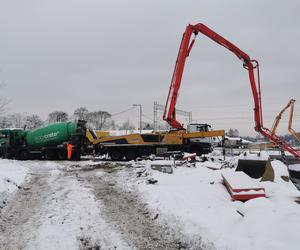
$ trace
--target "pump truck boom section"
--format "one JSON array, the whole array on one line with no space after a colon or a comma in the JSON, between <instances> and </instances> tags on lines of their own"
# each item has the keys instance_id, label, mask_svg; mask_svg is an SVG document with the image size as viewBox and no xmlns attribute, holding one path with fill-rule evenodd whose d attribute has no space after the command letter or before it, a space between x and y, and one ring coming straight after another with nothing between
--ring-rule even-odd
<instances>
[{"instance_id":1,"label":"pump truck boom section","mask_svg":"<svg viewBox=\"0 0 300 250\"><path fill-rule=\"evenodd\" d=\"M187 26L182 38L178 54L171 82L163 116L163 119L168 122L171 127L177 129L183 129L182 125L176 118L176 109L175 109L182 78L186 59L189 55L194 45L196 36L201 33L222 46L226 48L236 55L242 62L244 67L248 72L254 103L254 112L255 130L261 134L270 141L275 144L281 146L297 158L300 159L300 153L287 143L283 141L269 129L263 126L263 121L261 97L259 73L259 64L257 60L251 59L249 55L227 40L202 23L199 23L195 25L189 25ZM257 74L257 84L255 77L255 70ZM195 35L191 42L191 37L194 33Z\"/></svg>"}]
</instances>

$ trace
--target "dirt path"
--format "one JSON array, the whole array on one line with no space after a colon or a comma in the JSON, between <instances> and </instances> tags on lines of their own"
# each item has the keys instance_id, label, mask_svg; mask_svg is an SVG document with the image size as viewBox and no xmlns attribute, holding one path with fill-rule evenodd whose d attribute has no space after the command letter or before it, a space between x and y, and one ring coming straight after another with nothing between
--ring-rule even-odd
<instances>
[{"instance_id":1,"label":"dirt path","mask_svg":"<svg viewBox=\"0 0 300 250\"><path fill-rule=\"evenodd\" d=\"M30 171L28 179L6 207L0 210L0 249L136 249L202 249L201 244L190 244L180 232L176 232L157 220L157 214L153 214L135 191L124 189L116 183L125 181L120 173L131 170L124 167L107 163L95 165L65 166L61 163L46 164L42 162L29 167Z\"/></svg>"},{"instance_id":2,"label":"dirt path","mask_svg":"<svg viewBox=\"0 0 300 250\"><path fill-rule=\"evenodd\" d=\"M127 182L131 179L125 179L125 175L119 174L122 172L132 172L128 174L135 174L130 168L118 167L112 168L108 167L103 169L104 173L97 174L97 170L85 171L79 173L78 178L86 180L92 187L94 193L98 200L101 200L104 206L104 215L120 230L122 234L131 246L137 249L147 249L151 250L164 249L203 249L202 242L189 242L180 231L176 231L168 227L168 225L160 223L157 219L159 215L149 210L147 204L143 202L136 190L124 189L117 182Z\"/></svg>"}]
</instances>

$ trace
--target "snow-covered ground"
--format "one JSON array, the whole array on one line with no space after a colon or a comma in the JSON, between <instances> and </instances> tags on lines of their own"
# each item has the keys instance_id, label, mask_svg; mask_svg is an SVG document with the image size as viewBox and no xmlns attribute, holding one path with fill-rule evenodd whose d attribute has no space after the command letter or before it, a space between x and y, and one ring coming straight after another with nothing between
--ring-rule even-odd
<instances>
[{"instance_id":1,"label":"snow-covered ground","mask_svg":"<svg viewBox=\"0 0 300 250\"><path fill-rule=\"evenodd\" d=\"M26 174L27 172L27 168L19 161L1 159L0 162L0 205L3 204L8 197L13 191L17 190L25 179Z\"/></svg>"},{"instance_id":2,"label":"snow-covered ground","mask_svg":"<svg viewBox=\"0 0 300 250\"><path fill-rule=\"evenodd\" d=\"M1 181L5 182L1 187L1 192L6 194L6 198L8 197L7 192L11 192L17 189L17 185L22 185L11 199L0 209L0 249L44 249L48 250L57 249L131 249L126 242L124 242L120 233L114 230L101 214L102 208L102 202L96 199L90 187L80 182L77 175L73 173L69 174L70 171L84 167L92 167L95 163L91 161L84 161L76 163L72 162L38 161L22 161L4 160L0 159L0 173ZM10 181L7 185L7 179L11 180ZM9 183L14 183L15 185L11 185Z\"/></svg>"},{"instance_id":3,"label":"snow-covered ground","mask_svg":"<svg viewBox=\"0 0 300 250\"><path fill-rule=\"evenodd\" d=\"M272 165L276 173L274 182L259 182L265 189L267 198L258 198L245 202L233 201L223 183L221 173L225 171L235 171L231 169L211 170L211 168L219 169L222 163L209 161L203 163L197 162L196 167L189 167L183 166L175 168L173 174L168 174L153 170L150 167L153 162L147 161L145 164L147 171L143 173L145 180L152 178L159 181L153 185L148 184L139 177L137 181L139 189L144 195L151 208L168 217L170 222L176 220L184 227L186 234L196 237L200 234L207 242L212 242L217 249L299 249L298 234L300 230L300 205L294 201L300 197L300 193L291 182L286 182L279 176L287 174L286 166L279 161L273 161ZM251 155L251 159L266 159L267 153L262 153L260 157ZM165 161L166 165L173 163ZM232 163L238 159L231 159ZM248 158L244 155L239 158Z\"/></svg>"},{"instance_id":4,"label":"snow-covered ground","mask_svg":"<svg viewBox=\"0 0 300 250\"><path fill-rule=\"evenodd\" d=\"M276 160L271 163L275 173L274 182L269 181L263 182L255 181L265 188L267 198L258 198L245 202L233 201L223 183L222 173L234 173L234 167L239 159L254 159L266 160L270 153L266 152L227 157L225 162L216 150L208 156L208 161L193 164L176 161L176 168L173 160L149 160L113 163L99 159L75 162L26 161L0 160L0 200L8 199L8 204L0 209L0 248L51 249L88 249L88 247L100 247L100 249L139 249L144 248L157 249L161 246L184 246L193 249L294 249L299 249L298 236L300 229L300 205L295 201L300 199L300 193L290 181L286 182L281 176L288 175L286 166L281 162ZM173 173L165 173L152 169L151 165L166 167L164 171Z\"/></svg>"}]
</instances>

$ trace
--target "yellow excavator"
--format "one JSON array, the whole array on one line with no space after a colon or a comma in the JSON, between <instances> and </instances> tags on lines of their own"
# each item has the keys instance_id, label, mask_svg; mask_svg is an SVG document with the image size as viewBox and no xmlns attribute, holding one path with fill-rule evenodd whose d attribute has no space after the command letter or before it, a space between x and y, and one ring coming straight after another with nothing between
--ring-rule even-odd
<instances>
[{"instance_id":1,"label":"yellow excavator","mask_svg":"<svg viewBox=\"0 0 300 250\"><path fill-rule=\"evenodd\" d=\"M273 124L272 129L271 128L272 135L276 135L276 131L278 127L280 121L284 112L288 109L290 108L290 111L288 125L288 130L291 135L300 143L300 137L298 133L292 128L292 124L294 112L294 107L295 101L294 99L290 99L290 100L286 106L282 109L276 117Z\"/></svg>"}]
</instances>

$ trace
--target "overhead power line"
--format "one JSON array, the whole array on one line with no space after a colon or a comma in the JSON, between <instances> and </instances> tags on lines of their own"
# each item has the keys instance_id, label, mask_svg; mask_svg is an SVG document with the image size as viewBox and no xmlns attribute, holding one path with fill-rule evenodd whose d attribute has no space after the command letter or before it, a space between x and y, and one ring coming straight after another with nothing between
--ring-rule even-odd
<instances>
[{"instance_id":1,"label":"overhead power line","mask_svg":"<svg viewBox=\"0 0 300 250\"><path fill-rule=\"evenodd\" d=\"M110 116L116 116L127 112L135 108L136 107L131 107L127 109L113 114Z\"/></svg>"}]
</instances>

